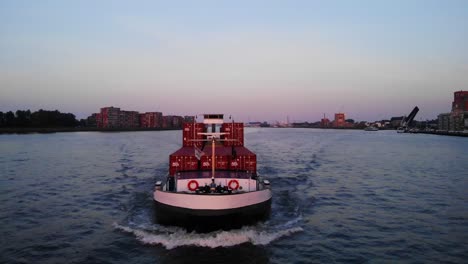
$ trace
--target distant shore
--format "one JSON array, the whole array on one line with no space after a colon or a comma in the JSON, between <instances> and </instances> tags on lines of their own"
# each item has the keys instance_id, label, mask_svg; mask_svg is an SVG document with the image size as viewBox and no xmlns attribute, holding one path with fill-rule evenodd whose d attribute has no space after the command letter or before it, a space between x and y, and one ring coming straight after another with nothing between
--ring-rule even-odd
<instances>
[{"instance_id":1,"label":"distant shore","mask_svg":"<svg viewBox=\"0 0 468 264\"><path fill-rule=\"evenodd\" d=\"M123 132L146 131L158 131L177 130L181 130L181 128L170 128L166 129L162 128L108 128L102 129L104 128L86 127L75 127L77 128L69 127L62 127L40 128L29 128L31 127L23 128L14 127L10 128L0 128L0 134L19 134L42 133L50 133L73 132Z\"/></svg>"},{"instance_id":2,"label":"distant shore","mask_svg":"<svg viewBox=\"0 0 468 264\"><path fill-rule=\"evenodd\" d=\"M60 127L38 128L30 128L32 127L24 128L13 127L11 128L0 128L0 134L18 134L47 133L77 132L127 132L150 131L160 131L181 130L181 128L106 128L84 127ZM468 133L464 133L460 131L419 131L415 134L427 134L449 136L468 137ZM343 130L347 129L356 130L363 130L360 128L315 128L318 129L334 129ZM393 129L380 129L383 130L395 130ZM300 127L291 127L294 128L302 128Z\"/></svg>"}]
</instances>

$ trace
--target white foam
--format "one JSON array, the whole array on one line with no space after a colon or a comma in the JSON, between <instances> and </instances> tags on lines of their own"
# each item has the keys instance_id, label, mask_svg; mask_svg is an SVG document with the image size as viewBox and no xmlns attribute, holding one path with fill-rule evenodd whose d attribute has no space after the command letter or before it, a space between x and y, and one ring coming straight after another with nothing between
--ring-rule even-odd
<instances>
[{"instance_id":1,"label":"white foam","mask_svg":"<svg viewBox=\"0 0 468 264\"><path fill-rule=\"evenodd\" d=\"M302 216L300 216L287 222L282 226L285 228L290 227L298 223L302 220Z\"/></svg>"},{"instance_id":2,"label":"white foam","mask_svg":"<svg viewBox=\"0 0 468 264\"><path fill-rule=\"evenodd\" d=\"M189 233L180 228L162 228L163 232L157 230L149 232L143 229L124 226L114 223L115 228L124 232L133 234L141 243L152 245L162 245L167 249L171 249L184 246L193 246L214 248L221 247L230 247L246 243L250 243L254 245L266 245L282 237L290 235L304 230L300 227L294 227L277 231L257 230L256 226L250 227L245 227L241 229L226 231L219 231L203 234L193 232Z\"/></svg>"}]
</instances>

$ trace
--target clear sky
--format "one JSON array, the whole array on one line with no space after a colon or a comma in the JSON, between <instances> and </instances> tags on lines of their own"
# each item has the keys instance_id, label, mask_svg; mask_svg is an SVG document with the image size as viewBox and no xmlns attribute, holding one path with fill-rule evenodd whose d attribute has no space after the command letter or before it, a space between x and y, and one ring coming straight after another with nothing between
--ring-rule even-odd
<instances>
[{"instance_id":1,"label":"clear sky","mask_svg":"<svg viewBox=\"0 0 468 264\"><path fill-rule=\"evenodd\" d=\"M347 118L372 121L408 114L416 104L421 109L416 120L435 119L438 113L450 111L454 90L468 90L468 1L393 0L383 1L165 1L47 1L1 0L0 5L0 111L23 109L43 109L74 113L81 119L105 106L116 106L125 110L152 111L182 115L215 112L231 114L239 121L284 121L288 115L291 121L317 121L325 114L331 118L335 112L345 112Z\"/></svg>"}]
</instances>

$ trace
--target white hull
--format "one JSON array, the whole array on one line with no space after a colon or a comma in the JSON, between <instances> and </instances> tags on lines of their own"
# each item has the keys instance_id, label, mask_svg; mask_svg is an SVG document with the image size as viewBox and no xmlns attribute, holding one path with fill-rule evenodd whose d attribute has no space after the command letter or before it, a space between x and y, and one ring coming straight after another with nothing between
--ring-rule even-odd
<instances>
[{"instance_id":1,"label":"white hull","mask_svg":"<svg viewBox=\"0 0 468 264\"><path fill-rule=\"evenodd\" d=\"M204 232L222 229L227 230L235 228L239 228L244 225L253 224L261 220L267 219L270 215L272 194L270 189L264 189L264 190L234 194L191 194L168 192L157 190L154 193L155 209L155 217L157 222L161 224L181 226L189 230L195 230L199 232Z\"/></svg>"},{"instance_id":2,"label":"white hull","mask_svg":"<svg viewBox=\"0 0 468 264\"><path fill-rule=\"evenodd\" d=\"M225 195L219 194L210 194L206 195L202 194L191 194L170 192L155 190L154 195L154 200L159 203L174 207L195 210L223 210L236 209L262 203L271 199L272 195L270 189L264 189L264 190L249 192Z\"/></svg>"}]
</instances>

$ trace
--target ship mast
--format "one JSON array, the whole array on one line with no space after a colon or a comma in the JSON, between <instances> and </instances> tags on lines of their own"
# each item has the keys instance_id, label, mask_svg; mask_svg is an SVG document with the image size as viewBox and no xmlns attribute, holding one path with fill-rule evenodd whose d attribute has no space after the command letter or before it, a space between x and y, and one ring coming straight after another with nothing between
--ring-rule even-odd
<instances>
[{"instance_id":1,"label":"ship mast","mask_svg":"<svg viewBox=\"0 0 468 264\"><path fill-rule=\"evenodd\" d=\"M215 155L216 139L222 137L220 136L226 134L224 133L216 132L216 125L220 125L224 123L224 119L223 121L224 115L222 114L205 114L203 123L206 125L211 125L211 132L205 133L197 133L199 134L206 135L208 140L211 140L212 148L212 156L211 160L212 164L212 175L211 179L213 180L215 177Z\"/></svg>"},{"instance_id":2,"label":"ship mast","mask_svg":"<svg viewBox=\"0 0 468 264\"><path fill-rule=\"evenodd\" d=\"M212 176L212 180L214 180L215 174L215 139L213 136L212 141Z\"/></svg>"}]
</instances>

